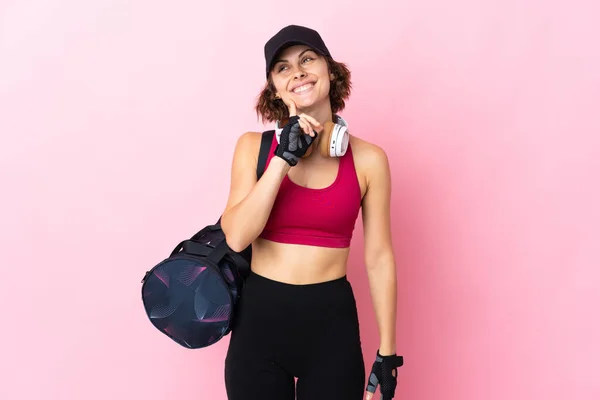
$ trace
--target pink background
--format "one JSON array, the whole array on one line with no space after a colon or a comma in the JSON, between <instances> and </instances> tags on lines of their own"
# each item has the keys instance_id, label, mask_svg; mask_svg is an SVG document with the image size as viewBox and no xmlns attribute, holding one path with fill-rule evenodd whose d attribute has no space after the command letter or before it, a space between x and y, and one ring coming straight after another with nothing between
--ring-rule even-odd
<instances>
[{"instance_id":1,"label":"pink background","mask_svg":"<svg viewBox=\"0 0 600 400\"><path fill-rule=\"evenodd\" d=\"M167 255L178 241L216 219L226 200L231 159L236 138L246 130L261 129L251 108L264 80L262 43L288 22L309 25L320 31L337 59L348 63L354 74L354 91L344 115L353 133L386 148L393 171L393 223L399 274L398 350L406 357L396 398L427 400L600 399L598 314L600 274L600 103L599 8L594 1L429 0L418 2L279 1L221 2L87 0L4 0L0 5L1 248L2 252L0 398L8 400L224 399L223 362L228 339L200 352L182 349L153 329L142 310L139 284L144 272ZM366 361L369 368L379 341L362 259L361 223L355 235L349 274L358 298Z\"/></svg>"}]
</instances>

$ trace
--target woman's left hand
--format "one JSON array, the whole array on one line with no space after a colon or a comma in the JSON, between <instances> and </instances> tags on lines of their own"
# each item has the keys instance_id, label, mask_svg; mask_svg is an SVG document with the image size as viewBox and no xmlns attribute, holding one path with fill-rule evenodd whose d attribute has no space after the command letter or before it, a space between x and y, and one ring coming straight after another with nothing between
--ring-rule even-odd
<instances>
[{"instance_id":1,"label":"woman's left hand","mask_svg":"<svg viewBox=\"0 0 600 400\"><path fill-rule=\"evenodd\" d=\"M392 400L395 395L395 391L397 384L397 368L403 366L403 357L395 354L383 356L377 351L376 359L373 364L371 372L368 378L366 393L366 400L371 400L378 386L380 387L381 399L384 400Z\"/></svg>"}]
</instances>

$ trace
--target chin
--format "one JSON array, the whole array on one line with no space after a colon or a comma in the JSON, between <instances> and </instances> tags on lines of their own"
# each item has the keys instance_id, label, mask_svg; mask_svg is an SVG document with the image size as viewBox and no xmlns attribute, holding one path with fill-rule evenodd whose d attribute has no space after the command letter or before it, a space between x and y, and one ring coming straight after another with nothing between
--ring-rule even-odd
<instances>
[{"instance_id":1,"label":"chin","mask_svg":"<svg viewBox=\"0 0 600 400\"><path fill-rule=\"evenodd\" d=\"M324 103L328 100L328 96L293 96L292 99L296 104L297 108L302 109L310 109L315 108Z\"/></svg>"},{"instance_id":2,"label":"chin","mask_svg":"<svg viewBox=\"0 0 600 400\"><path fill-rule=\"evenodd\" d=\"M312 108L317 102L312 99L294 99L297 108L300 109L304 110Z\"/></svg>"}]
</instances>

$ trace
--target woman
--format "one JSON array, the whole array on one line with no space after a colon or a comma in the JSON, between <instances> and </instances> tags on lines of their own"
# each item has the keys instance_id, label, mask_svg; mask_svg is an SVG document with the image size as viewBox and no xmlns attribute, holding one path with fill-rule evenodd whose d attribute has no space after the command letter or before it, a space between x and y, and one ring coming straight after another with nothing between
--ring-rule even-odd
<instances>
[{"instance_id":1,"label":"woman","mask_svg":"<svg viewBox=\"0 0 600 400\"><path fill-rule=\"evenodd\" d=\"M351 135L345 155L339 157L323 156L319 150L327 122L343 122L336 113L342 110L350 93L350 73L344 64L334 61L318 33L310 28L292 25L278 32L265 45L267 83L258 101L257 112L265 121L279 121L283 127L280 138L274 137L264 173L258 181L255 172L262 133L250 132L240 136L234 154L229 198L221 222L229 247L238 252L252 244L252 269L239 303L226 360L225 381L229 400L283 400L296 398L300 400L358 400L364 398L365 367L362 353L356 305L351 286L346 277L348 253L355 222L362 207L365 240L365 258L380 335L380 343L367 384L367 398L371 397L378 384L385 400L392 399L396 385L396 368L402 364L402 358L395 355L396 277L390 229L390 172L386 154L378 147Z\"/></svg>"}]
</instances>

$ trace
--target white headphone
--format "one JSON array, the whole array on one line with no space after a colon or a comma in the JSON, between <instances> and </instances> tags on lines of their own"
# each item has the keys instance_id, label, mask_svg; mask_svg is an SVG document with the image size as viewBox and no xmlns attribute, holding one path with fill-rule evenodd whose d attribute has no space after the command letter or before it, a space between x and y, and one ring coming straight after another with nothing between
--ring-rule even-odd
<instances>
[{"instance_id":1,"label":"white headphone","mask_svg":"<svg viewBox=\"0 0 600 400\"><path fill-rule=\"evenodd\" d=\"M335 157L341 157L346 153L349 141L348 123L341 117L337 115L334 115L334 123L332 125L331 130L327 129L330 124L325 124L325 128L320 134L325 136L321 140L325 142L320 144L321 153L326 156ZM280 121L276 121L276 128L275 130L277 142L280 143L280 136L283 128L280 128Z\"/></svg>"}]
</instances>

